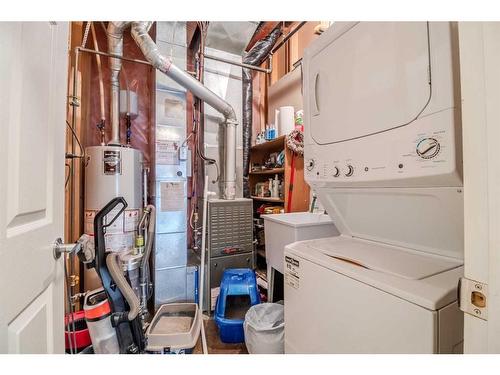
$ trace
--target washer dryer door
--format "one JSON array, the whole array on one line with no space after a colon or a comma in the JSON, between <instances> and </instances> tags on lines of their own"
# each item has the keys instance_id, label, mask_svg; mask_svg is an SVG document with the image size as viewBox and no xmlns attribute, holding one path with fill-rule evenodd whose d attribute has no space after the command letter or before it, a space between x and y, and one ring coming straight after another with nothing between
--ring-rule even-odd
<instances>
[{"instance_id":1,"label":"washer dryer door","mask_svg":"<svg viewBox=\"0 0 500 375\"><path fill-rule=\"evenodd\" d=\"M425 109L431 98L431 87L429 83L430 56L428 24L424 22L364 22L350 25L333 25L305 55L305 72L307 76L304 96L309 101L308 106L310 113L311 136L317 144L327 144L345 141L384 131L410 123Z\"/></svg>"}]
</instances>

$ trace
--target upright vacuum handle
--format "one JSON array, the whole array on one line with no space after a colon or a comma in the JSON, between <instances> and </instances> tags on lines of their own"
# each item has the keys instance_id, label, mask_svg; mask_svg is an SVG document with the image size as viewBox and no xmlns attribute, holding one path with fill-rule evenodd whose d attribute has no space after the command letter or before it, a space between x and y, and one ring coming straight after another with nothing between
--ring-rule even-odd
<instances>
[{"instance_id":1,"label":"upright vacuum handle","mask_svg":"<svg viewBox=\"0 0 500 375\"><path fill-rule=\"evenodd\" d=\"M127 207L127 201L122 197L118 197L113 199L100 210L96 215L94 219L94 243L96 256L95 257L95 268L100 278L110 306L115 327L119 346L120 348L120 353L136 353L141 352L144 348L144 341L140 325L140 323L137 318L130 323L126 317L129 309L123 295L110 274L106 261L107 254L106 253L105 236L106 228L113 224L117 220ZM115 216L105 224L104 221L105 217L111 213L118 205L122 206Z\"/></svg>"},{"instance_id":2,"label":"upright vacuum handle","mask_svg":"<svg viewBox=\"0 0 500 375\"><path fill-rule=\"evenodd\" d=\"M113 224L116 220L124 211L128 205L126 201L123 197L116 197L104 206L96 215L94 219L94 241L96 266L97 272L105 263L105 248L106 250L105 241L105 229L109 226ZM119 203L123 206L118 213L113 218L109 223L104 224L104 219Z\"/></svg>"}]
</instances>

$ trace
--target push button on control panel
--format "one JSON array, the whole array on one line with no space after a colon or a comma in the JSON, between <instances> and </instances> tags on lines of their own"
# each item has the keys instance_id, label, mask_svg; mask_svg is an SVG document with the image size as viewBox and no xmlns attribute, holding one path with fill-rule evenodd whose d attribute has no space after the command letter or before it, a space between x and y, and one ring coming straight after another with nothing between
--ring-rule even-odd
<instances>
[{"instance_id":1,"label":"push button on control panel","mask_svg":"<svg viewBox=\"0 0 500 375\"><path fill-rule=\"evenodd\" d=\"M345 176L348 177L352 176L354 172L354 167L351 165L347 165L345 172Z\"/></svg>"},{"instance_id":2,"label":"push button on control panel","mask_svg":"<svg viewBox=\"0 0 500 375\"><path fill-rule=\"evenodd\" d=\"M306 167L308 171L312 171L314 169L315 163L314 159L309 159L306 165Z\"/></svg>"},{"instance_id":3,"label":"push button on control panel","mask_svg":"<svg viewBox=\"0 0 500 375\"><path fill-rule=\"evenodd\" d=\"M340 173L340 171L338 167L333 167L333 171L332 173L333 177L339 177Z\"/></svg>"}]
</instances>

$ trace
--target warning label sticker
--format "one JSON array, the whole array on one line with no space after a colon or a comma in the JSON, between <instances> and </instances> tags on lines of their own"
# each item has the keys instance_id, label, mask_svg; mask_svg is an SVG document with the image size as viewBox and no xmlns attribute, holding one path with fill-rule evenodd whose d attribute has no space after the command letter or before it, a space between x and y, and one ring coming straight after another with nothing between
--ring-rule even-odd
<instances>
[{"instance_id":1,"label":"warning label sticker","mask_svg":"<svg viewBox=\"0 0 500 375\"><path fill-rule=\"evenodd\" d=\"M115 252L124 251L130 249L134 246L134 233L124 233L120 234L106 234L105 237L106 251L111 252Z\"/></svg>"},{"instance_id":2,"label":"warning label sticker","mask_svg":"<svg viewBox=\"0 0 500 375\"><path fill-rule=\"evenodd\" d=\"M127 232L135 231L139 220L139 210L126 210L125 213L124 227L124 231Z\"/></svg>"},{"instance_id":3,"label":"warning label sticker","mask_svg":"<svg viewBox=\"0 0 500 375\"><path fill-rule=\"evenodd\" d=\"M289 256L285 256L285 265L286 265L284 281L285 281L285 284L297 289L299 288L300 276L300 264L298 260L294 258Z\"/></svg>"},{"instance_id":4,"label":"warning label sticker","mask_svg":"<svg viewBox=\"0 0 500 375\"><path fill-rule=\"evenodd\" d=\"M175 140L156 140L156 163L163 165L179 165L179 142Z\"/></svg>"}]
</instances>

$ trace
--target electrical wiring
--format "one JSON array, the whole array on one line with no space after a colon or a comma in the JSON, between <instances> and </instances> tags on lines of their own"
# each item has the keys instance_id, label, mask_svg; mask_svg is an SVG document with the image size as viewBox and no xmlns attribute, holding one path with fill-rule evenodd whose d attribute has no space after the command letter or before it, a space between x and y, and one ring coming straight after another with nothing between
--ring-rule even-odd
<instances>
[{"instance_id":1,"label":"electrical wiring","mask_svg":"<svg viewBox=\"0 0 500 375\"><path fill-rule=\"evenodd\" d=\"M194 133L192 131L184 140L181 144L181 147L184 147L189 139L193 136Z\"/></svg>"},{"instance_id":2,"label":"electrical wiring","mask_svg":"<svg viewBox=\"0 0 500 375\"><path fill-rule=\"evenodd\" d=\"M65 166L69 168L69 172L68 175L65 180L65 189L66 189L69 182L70 178L72 174L71 164L65 163Z\"/></svg>"},{"instance_id":3,"label":"electrical wiring","mask_svg":"<svg viewBox=\"0 0 500 375\"><path fill-rule=\"evenodd\" d=\"M83 148L79 139L73 128L71 126L67 120L66 119L66 124L69 128L77 142L80 149L80 155L72 155L71 158L80 158L85 159L86 156L84 148Z\"/></svg>"}]
</instances>

